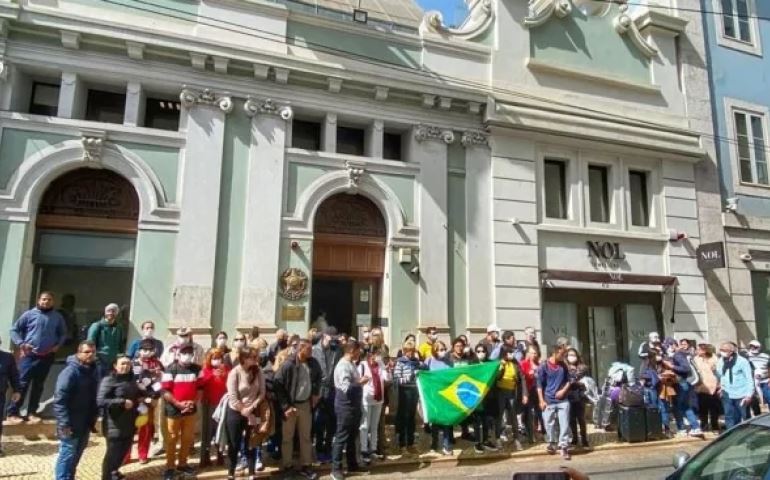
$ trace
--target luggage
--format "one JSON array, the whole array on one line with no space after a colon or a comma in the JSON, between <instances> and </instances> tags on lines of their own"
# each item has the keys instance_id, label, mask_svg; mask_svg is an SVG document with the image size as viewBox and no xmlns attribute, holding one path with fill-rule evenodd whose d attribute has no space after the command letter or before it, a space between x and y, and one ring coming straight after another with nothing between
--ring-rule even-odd
<instances>
[{"instance_id":1,"label":"luggage","mask_svg":"<svg viewBox=\"0 0 770 480\"><path fill-rule=\"evenodd\" d=\"M605 386L595 405L593 413L593 423L597 428L608 429L613 425L613 409L614 405L610 397L609 382L605 382Z\"/></svg>"},{"instance_id":2,"label":"luggage","mask_svg":"<svg viewBox=\"0 0 770 480\"><path fill-rule=\"evenodd\" d=\"M637 383L638 384L623 385L620 395L619 404L632 407L643 407L645 403L644 400L644 387Z\"/></svg>"},{"instance_id":3,"label":"luggage","mask_svg":"<svg viewBox=\"0 0 770 480\"><path fill-rule=\"evenodd\" d=\"M663 439L664 435L662 422L660 409L656 407L645 407L646 423L646 437L648 441Z\"/></svg>"},{"instance_id":4,"label":"luggage","mask_svg":"<svg viewBox=\"0 0 770 480\"><path fill-rule=\"evenodd\" d=\"M631 407L622 405L619 407L618 424L618 435L621 440L631 443L643 442L647 440L646 425L646 409L643 407Z\"/></svg>"}]
</instances>

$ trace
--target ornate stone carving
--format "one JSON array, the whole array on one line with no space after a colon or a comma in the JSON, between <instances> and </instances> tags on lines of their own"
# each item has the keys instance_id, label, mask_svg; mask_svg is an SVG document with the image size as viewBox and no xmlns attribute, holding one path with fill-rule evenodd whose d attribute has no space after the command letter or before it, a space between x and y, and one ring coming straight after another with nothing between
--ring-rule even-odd
<instances>
[{"instance_id":1,"label":"ornate stone carving","mask_svg":"<svg viewBox=\"0 0 770 480\"><path fill-rule=\"evenodd\" d=\"M282 274L280 278L281 295L288 300L298 300L305 296L307 292L308 278L306 273L297 268L287 268Z\"/></svg>"},{"instance_id":2,"label":"ornate stone carving","mask_svg":"<svg viewBox=\"0 0 770 480\"><path fill-rule=\"evenodd\" d=\"M266 114L278 116L287 122L293 118L293 111L290 106L287 105L279 106L271 99L260 100L250 97L244 102L244 109L248 116L252 117L258 114Z\"/></svg>"},{"instance_id":3,"label":"ornate stone carving","mask_svg":"<svg viewBox=\"0 0 770 480\"><path fill-rule=\"evenodd\" d=\"M346 161L346 167L348 174L348 186L350 189L354 189L358 188L359 182L361 178L365 172L364 166L365 165L350 161Z\"/></svg>"},{"instance_id":4,"label":"ornate stone carving","mask_svg":"<svg viewBox=\"0 0 770 480\"><path fill-rule=\"evenodd\" d=\"M482 131L475 131L469 130L462 133L461 139L461 143L464 147L477 146L489 146L489 133Z\"/></svg>"},{"instance_id":5,"label":"ornate stone carving","mask_svg":"<svg viewBox=\"0 0 770 480\"><path fill-rule=\"evenodd\" d=\"M450 28L444 24L442 14L437 11L430 11L424 15L420 28L420 32L430 32L442 34L468 40L475 38L485 33L492 24L494 20L494 10L491 0L465 0L468 7L469 13L464 22L457 28Z\"/></svg>"},{"instance_id":6,"label":"ornate stone carving","mask_svg":"<svg viewBox=\"0 0 770 480\"><path fill-rule=\"evenodd\" d=\"M455 141L455 136L452 130L436 126L424 125L422 124L417 126L414 133L415 139L419 142L430 140L442 141L447 144L451 144Z\"/></svg>"},{"instance_id":7,"label":"ornate stone carving","mask_svg":"<svg viewBox=\"0 0 770 480\"><path fill-rule=\"evenodd\" d=\"M133 185L121 176L107 169L82 168L63 175L52 182L41 199L39 213L45 215L54 215L76 217L90 217L116 219L138 219L139 211L139 200Z\"/></svg>"},{"instance_id":8,"label":"ornate stone carving","mask_svg":"<svg viewBox=\"0 0 770 480\"><path fill-rule=\"evenodd\" d=\"M104 139L102 136L94 136L84 135L81 139L82 146L84 151L84 160L88 162L101 162L102 150Z\"/></svg>"},{"instance_id":9,"label":"ornate stone carving","mask_svg":"<svg viewBox=\"0 0 770 480\"><path fill-rule=\"evenodd\" d=\"M559 18L563 18L570 14L572 10L572 4L570 0L532 0L529 5L529 14L524 20L524 26L532 28L544 24L553 14Z\"/></svg>"},{"instance_id":10,"label":"ornate stone carving","mask_svg":"<svg viewBox=\"0 0 770 480\"><path fill-rule=\"evenodd\" d=\"M619 5L619 13L614 22L615 30L621 35L627 34L632 42L643 54L649 58L657 56L659 52L655 46L642 36L634 20L628 13L628 8L627 0L615 0Z\"/></svg>"},{"instance_id":11,"label":"ornate stone carving","mask_svg":"<svg viewBox=\"0 0 770 480\"><path fill-rule=\"evenodd\" d=\"M187 108L191 108L196 105L207 105L219 107L224 113L230 113L233 108L233 102L231 97L226 95L217 95L210 89L205 89L202 91L198 91L185 87L180 94L180 102Z\"/></svg>"},{"instance_id":12,"label":"ornate stone carving","mask_svg":"<svg viewBox=\"0 0 770 480\"><path fill-rule=\"evenodd\" d=\"M319 233L353 235L359 236L384 238L386 234L386 226L381 211L373 202L363 195L343 193L334 195L325 200L318 208L314 223L314 232Z\"/></svg>"}]
</instances>

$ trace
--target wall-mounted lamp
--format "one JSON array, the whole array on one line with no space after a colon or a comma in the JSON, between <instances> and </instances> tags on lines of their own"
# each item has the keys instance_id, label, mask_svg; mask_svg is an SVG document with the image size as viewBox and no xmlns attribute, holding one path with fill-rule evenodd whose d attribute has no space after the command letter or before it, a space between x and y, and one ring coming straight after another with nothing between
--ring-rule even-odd
<instances>
[{"instance_id":1,"label":"wall-mounted lamp","mask_svg":"<svg viewBox=\"0 0 770 480\"><path fill-rule=\"evenodd\" d=\"M744 262L751 262L753 259L752 255L749 253L745 253L740 255L740 259Z\"/></svg>"},{"instance_id":2,"label":"wall-mounted lamp","mask_svg":"<svg viewBox=\"0 0 770 480\"><path fill-rule=\"evenodd\" d=\"M682 241L688 237L686 232L682 232L674 229L670 229L669 232L669 241L674 242Z\"/></svg>"},{"instance_id":3,"label":"wall-mounted lamp","mask_svg":"<svg viewBox=\"0 0 770 480\"><path fill-rule=\"evenodd\" d=\"M290 245L293 250L299 249L299 242L295 240L293 240Z\"/></svg>"}]
</instances>

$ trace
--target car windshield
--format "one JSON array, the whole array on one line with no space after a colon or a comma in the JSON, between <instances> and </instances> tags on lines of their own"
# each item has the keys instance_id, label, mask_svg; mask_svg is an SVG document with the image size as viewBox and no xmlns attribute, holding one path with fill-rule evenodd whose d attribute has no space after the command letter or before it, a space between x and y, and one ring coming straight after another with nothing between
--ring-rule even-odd
<instances>
[{"instance_id":1,"label":"car windshield","mask_svg":"<svg viewBox=\"0 0 770 480\"><path fill-rule=\"evenodd\" d=\"M683 480L770 480L770 429L752 425L745 425L737 428L707 448L703 452L687 463L677 478Z\"/></svg>"}]
</instances>

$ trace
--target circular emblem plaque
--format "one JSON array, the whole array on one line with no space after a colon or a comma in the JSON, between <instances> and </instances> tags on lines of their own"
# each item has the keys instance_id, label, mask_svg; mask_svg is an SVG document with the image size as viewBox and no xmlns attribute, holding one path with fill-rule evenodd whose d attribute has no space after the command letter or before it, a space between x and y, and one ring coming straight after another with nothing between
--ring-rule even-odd
<instances>
[{"instance_id":1,"label":"circular emblem plaque","mask_svg":"<svg viewBox=\"0 0 770 480\"><path fill-rule=\"evenodd\" d=\"M308 279L307 275L301 270L297 268L287 268L281 276L281 295L285 298L291 300L297 300L306 295Z\"/></svg>"}]
</instances>

